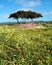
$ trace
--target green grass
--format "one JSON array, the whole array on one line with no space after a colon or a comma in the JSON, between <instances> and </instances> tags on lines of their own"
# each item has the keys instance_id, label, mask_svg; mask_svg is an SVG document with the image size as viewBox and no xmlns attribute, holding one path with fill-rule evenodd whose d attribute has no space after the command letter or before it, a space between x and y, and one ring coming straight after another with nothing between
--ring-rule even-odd
<instances>
[{"instance_id":1,"label":"green grass","mask_svg":"<svg viewBox=\"0 0 52 65\"><path fill-rule=\"evenodd\" d=\"M0 65L52 65L52 28L51 27L47 27L43 29L39 28L32 28L34 29L30 28L20 28L22 29L15 27L17 26L12 25L14 26L2 25L4 26L0 26ZM50 26L50 25L51 24L47 25Z\"/></svg>"}]
</instances>

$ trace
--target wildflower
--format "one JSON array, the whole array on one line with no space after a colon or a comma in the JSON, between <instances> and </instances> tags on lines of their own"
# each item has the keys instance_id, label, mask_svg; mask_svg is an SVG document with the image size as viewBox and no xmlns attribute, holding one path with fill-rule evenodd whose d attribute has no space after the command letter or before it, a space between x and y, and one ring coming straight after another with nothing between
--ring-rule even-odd
<instances>
[{"instance_id":1,"label":"wildflower","mask_svg":"<svg viewBox=\"0 0 52 65\"><path fill-rule=\"evenodd\" d=\"M50 52L50 50L47 51Z\"/></svg>"},{"instance_id":2,"label":"wildflower","mask_svg":"<svg viewBox=\"0 0 52 65\"><path fill-rule=\"evenodd\" d=\"M50 51L52 54L52 49Z\"/></svg>"},{"instance_id":3,"label":"wildflower","mask_svg":"<svg viewBox=\"0 0 52 65\"><path fill-rule=\"evenodd\" d=\"M48 60L46 60L47 65L48 64Z\"/></svg>"},{"instance_id":4,"label":"wildflower","mask_svg":"<svg viewBox=\"0 0 52 65\"><path fill-rule=\"evenodd\" d=\"M39 58L37 62L39 63L37 64L42 64L42 60L40 59Z\"/></svg>"},{"instance_id":5,"label":"wildflower","mask_svg":"<svg viewBox=\"0 0 52 65\"><path fill-rule=\"evenodd\" d=\"M5 45L3 43L2 45L2 49L4 49Z\"/></svg>"},{"instance_id":6,"label":"wildflower","mask_svg":"<svg viewBox=\"0 0 52 65\"><path fill-rule=\"evenodd\" d=\"M21 60L23 63L25 59L23 58L21 58Z\"/></svg>"},{"instance_id":7,"label":"wildflower","mask_svg":"<svg viewBox=\"0 0 52 65\"><path fill-rule=\"evenodd\" d=\"M32 63L30 64L32 65Z\"/></svg>"}]
</instances>

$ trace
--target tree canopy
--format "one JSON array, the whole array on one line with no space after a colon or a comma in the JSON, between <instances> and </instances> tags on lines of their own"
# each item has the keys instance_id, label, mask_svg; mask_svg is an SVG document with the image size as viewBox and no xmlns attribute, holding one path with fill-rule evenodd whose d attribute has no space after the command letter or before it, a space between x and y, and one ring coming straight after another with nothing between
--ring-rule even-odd
<instances>
[{"instance_id":1,"label":"tree canopy","mask_svg":"<svg viewBox=\"0 0 52 65\"><path fill-rule=\"evenodd\" d=\"M17 11L17 12L10 14L9 18L15 18L16 19L21 18L25 18L30 19L28 18L32 19L35 18L44 17L39 13L31 11Z\"/></svg>"}]
</instances>

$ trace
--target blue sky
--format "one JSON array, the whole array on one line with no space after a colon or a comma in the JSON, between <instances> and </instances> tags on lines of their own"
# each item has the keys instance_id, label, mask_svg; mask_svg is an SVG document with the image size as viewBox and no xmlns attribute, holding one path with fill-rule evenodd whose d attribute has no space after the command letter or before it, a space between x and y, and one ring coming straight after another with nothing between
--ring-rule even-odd
<instances>
[{"instance_id":1,"label":"blue sky","mask_svg":"<svg viewBox=\"0 0 52 65\"><path fill-rule=\"evenodd\" d=\"M0 22L10 22L11 21L12 22L17 20L13 19L8 19L8 17L11 13L21 10L30 10L34 11L39 12L43 15L43 18L34 19L37 20L42 20L47 21L48 20L52 20L52 0L0 0Z\"/></svg>"}]
</instances>

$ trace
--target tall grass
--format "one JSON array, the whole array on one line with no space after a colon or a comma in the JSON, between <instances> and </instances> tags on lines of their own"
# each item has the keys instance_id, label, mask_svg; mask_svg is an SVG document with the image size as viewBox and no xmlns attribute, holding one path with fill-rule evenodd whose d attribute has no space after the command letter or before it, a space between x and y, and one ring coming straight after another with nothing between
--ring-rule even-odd
<instances>
[{"instance_id":1,"label":"tall grass","mask_svg":"<svg viewBox=\"0 0 52 65\"><path fill-rule=\"evenodd\" d=\"M22 29L18 28L17 28L13 26L9 26L5 25L6 26L2 25L4 26L0 26L0 65L52 65L52 29L48 28L42 29L38 28L40 29L36 28L20 28Z\"/></svg>"}]
</instances>

